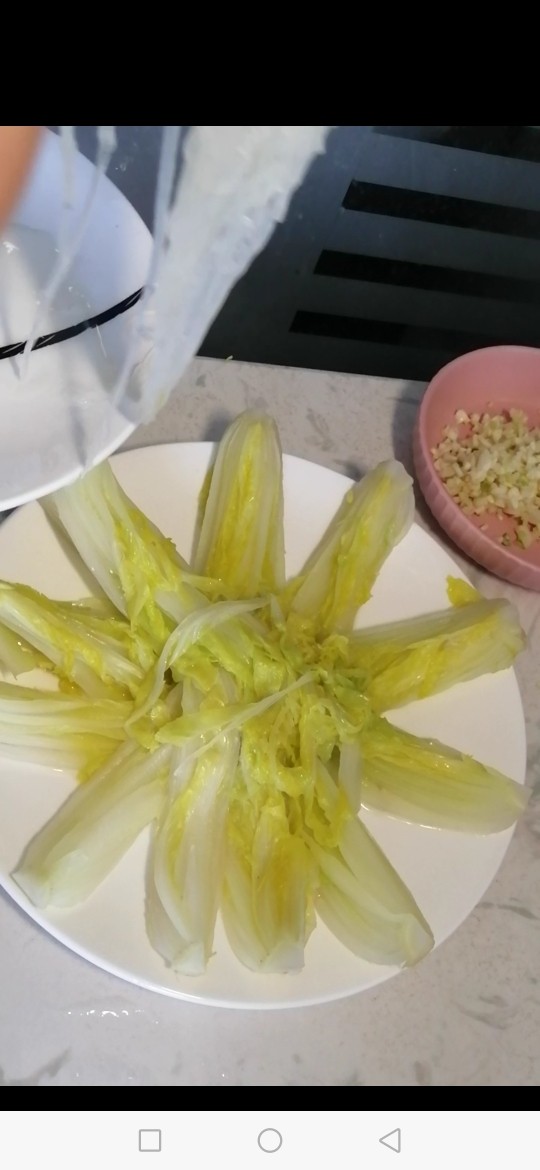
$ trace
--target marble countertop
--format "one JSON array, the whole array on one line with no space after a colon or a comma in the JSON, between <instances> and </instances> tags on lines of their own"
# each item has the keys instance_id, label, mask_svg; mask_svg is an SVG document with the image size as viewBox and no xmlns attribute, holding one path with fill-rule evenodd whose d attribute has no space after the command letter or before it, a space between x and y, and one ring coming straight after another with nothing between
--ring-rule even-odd
<instances>
[{"instance_id":1,"label":"marble countertop","mask_svg":"<svg viewBox=\"0 0 540 1170\"><path fill-rule=\"evenodd\" d=\"M119 1085L538 1085L540 1071L540 597L494 579L455 554L471 578L487 596L508 596L517 606L530 643L516 666L526 714L529 752L528 783L534 790L528 810L518 828L498 875L482 902L458 931L419 966L370 991L324 1006L273 1012L235 1011L197 1006L141 990L92 967L43 933L3 895L0 901L0 936L3 941L0 974L0 1084L6 1086ZM411 470L411 431L423 387L419 383L197 359L159 418L133 436L127 447L174 441L219 438L227 422L246 407L266 409L277 421L285 451L355 476L393 453ZM444 543L422 507L417 519Z\"/></svg>"}]
</instances>

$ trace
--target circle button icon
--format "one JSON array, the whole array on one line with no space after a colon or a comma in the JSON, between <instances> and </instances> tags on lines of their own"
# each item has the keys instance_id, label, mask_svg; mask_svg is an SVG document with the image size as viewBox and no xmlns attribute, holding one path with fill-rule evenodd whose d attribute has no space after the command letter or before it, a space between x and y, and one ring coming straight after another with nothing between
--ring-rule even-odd
<instances>
[{"instance_id":1,"label":"circle button icon","mask_svg":"<svg viewBox=\"0 0 540 1170\"><path fill-rule=\"evenodd\" d=\"M283 1141L281 1133L277 1130L273 1128L266 1128L259 1133L257 1140L259 1147L263 1152L270 1153L275 1153L281 1148Z\"/></svg>"}]
</instances>

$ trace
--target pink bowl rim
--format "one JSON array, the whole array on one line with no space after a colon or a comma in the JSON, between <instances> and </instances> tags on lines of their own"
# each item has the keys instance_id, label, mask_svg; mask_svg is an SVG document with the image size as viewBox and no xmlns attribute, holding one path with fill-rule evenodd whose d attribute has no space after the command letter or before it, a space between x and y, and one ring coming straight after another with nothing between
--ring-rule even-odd
<instances>
[{"instance_id":1,"label":"pink bowl rim","mask_svg":"<svg viewBox=\"0 0 540 1170\"><path fill-rule=\"evenodd\" d=\"M433 398L437 389L437 384L448 371L484 354L496 351L511 354L537 354L540 366L540 347L517 345L502 345L498 346L485 346L459 355L440 368L428 383L422 399L420 410L428 398Z\"/></svg>"},{"instance_id":2,"label":"pink bowl rim","mask_svg":"<svg viewBox=\"0 0 540 1170\"><path fill-rule=\"evenodd\" d=\"M510 563L535 578L540 586L540 566L532 564L508 548L499 544L479 529L465 514L444 486L434 466L432 454L425 433L425 417L429 404L436 395L439 388L439 383L448 370L459 366L472 357L495 350L511 353L536 353L540 364L540 347L512 345L482 347L458 356L439 369L428 384L421 401L415 427L415 437L430 474L430 491L445 508L450 507L450 511L457 522L455 531L461 526L473 538L477 548L483 548L491 553L496 552L501 559L501 563ZM422 491L424 492L424 476L417 464L416 469ZM477 560L474 554L467 549L463 549L473 560ZM449 532L451 539L458 544L452 532ZM431 509L431 504L426 495L426 501ZM447 525L441 524L448 533Z\"/></svg>"}]
</instances>

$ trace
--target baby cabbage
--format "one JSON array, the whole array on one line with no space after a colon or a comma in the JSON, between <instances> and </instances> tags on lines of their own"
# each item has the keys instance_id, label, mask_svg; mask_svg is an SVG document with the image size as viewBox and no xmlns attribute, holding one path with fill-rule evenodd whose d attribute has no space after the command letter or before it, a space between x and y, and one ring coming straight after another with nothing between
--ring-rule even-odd
<instances>
[{"instance_id":1,"label":"baby cabbage","mask_svg":"<svg viewBox=\"0 0 540 1170\"><path fill-rule=\"evenodd\" d=\"M401 966L417 963L433 945L432 932L412 894L363 823L363 807L429 826L476 834L498 832L513 824L525 803L525 791L510 779L449 747L399 731L382 713L513 663L524 637L509 602L485 600L464 583L450 583L450 605L439 613L354 632L355 613L370 597L380 568L411 525L414 512L412 481L399 462L383 462L349 490L318 546L296 578L285 581L282 460L278 431L270 418L247 411L228 427L201 495L201 515L191 567L127 496L107 463L49 497L43 507L95 576L97 596L76 602L54 602L26 586L0 582L0 664L18 680L36 666L47 671L58 689L44 692L14 681L0 684L0 750L5 754L77 771L82 782L28 845L13 876L30 899L39 906L74 907L102 882L144 828L150 830L145 913L148 939L166 963L182 974L198 976L212 959L216 918L220 913L230 945L241 962L259 974L299 971L318 918L354 953L372 963Z\"/></svg>"}]
</instances>

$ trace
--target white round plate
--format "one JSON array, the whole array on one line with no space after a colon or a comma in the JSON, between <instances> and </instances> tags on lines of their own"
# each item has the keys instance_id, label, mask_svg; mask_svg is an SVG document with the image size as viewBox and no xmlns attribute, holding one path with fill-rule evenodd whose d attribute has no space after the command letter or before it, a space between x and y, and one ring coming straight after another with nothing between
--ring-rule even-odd
<instances>
[{"instance_id":1,"label":"white round plate","mask_svg":"<svg viewBox=\"0 0 540 1170\"><path fill-rule=\"evenodd\" d=\"M66 483L116 449L134 429L134 424L113 406L110 398L131 338L136 306L126 309L104 324L30 353L26 377L21 378L23 358L6 354L6 347L28 341L41 293L64 242L76 231L94 184L96 169L80 152L72 158L70 205L66 206L65 163L58 135L46 131L24 192L0 238L0 396L2 408L0 435L0 511L36 498ZM130 203L104 175L99 180L86 229L51 307L39 318L38 337L53 334L110 310L137 292L145 283L152 246L152 236ZM133 360L140 361L144 351L138 346Z\"/></svg>"},{"instance_id":2,"label":"white round plate","mask_svg":"<svg viewBox=\"0 0 540 1170\"><path fill-rule=\"evenodd\" d=\"M144 928L144 872L148 835L142 835L117 868L88 901L72 911L37 911L9 877L25 845L73 788L73 779L48 769L0 760L0 883L35 922L74 951L100 967L131 982L168 995L214 1005L250 1008L275 1008L313 1004L348 996L394 976L397 970L368 964L350 953L319 922L307 946L304 971L290 976L264 976L251 973L236 960L218 923L214 955L204 976L195 978L174 976L149 945ZM433 929L437 946L467 918L496 874L512 835L510 830L487 838L414 826L380 814L364 814L365 821L413 893ZM395 722L415 733L438 738L523 782L525 771L525 734L522 707L514 672L509 670L458 686L445 694L412 704L395 715ZM215 449L211 443L165 445L127 452L113 458L112 465L126 491L186 556L190 556L199 490ZM447 606L446 575L462 575L448 554L416 524L385 563L369 603L361 610L361 626L411 616ZM0 577L28 583L59 599L87 595L88 583L60 545L37 504L29 504L0 527ZM284 456L286 557L288 572L296 572L319 539L351 483L346 477L300 459Z\"/></svg>"}]
</instances>

